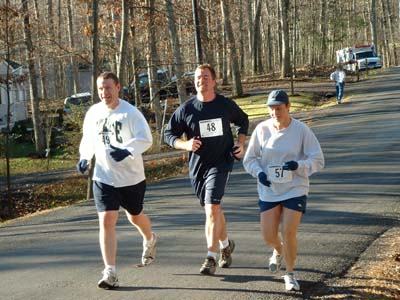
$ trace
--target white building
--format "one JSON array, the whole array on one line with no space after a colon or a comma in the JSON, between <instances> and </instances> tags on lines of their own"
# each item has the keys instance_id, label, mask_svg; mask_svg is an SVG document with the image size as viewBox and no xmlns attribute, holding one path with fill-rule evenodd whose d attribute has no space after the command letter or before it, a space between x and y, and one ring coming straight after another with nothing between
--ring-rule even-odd
<instances>
[{"instance_id":1,"label":"white building","mask_svg":"<svg viewBox=\"0 0 400 300\"><path fill-rule=\"evenodd\" d=\"M27 73L23 66L15 62L7 60L0 61L0 130L7 127L7 119L8 103L10 103L10 128L12 128L17 121L28 119L28 105L29 101L28 78ZM7 90L7 67L9 67L9 91L10 101L8 101Z\"/></svg>"}]
</instances>

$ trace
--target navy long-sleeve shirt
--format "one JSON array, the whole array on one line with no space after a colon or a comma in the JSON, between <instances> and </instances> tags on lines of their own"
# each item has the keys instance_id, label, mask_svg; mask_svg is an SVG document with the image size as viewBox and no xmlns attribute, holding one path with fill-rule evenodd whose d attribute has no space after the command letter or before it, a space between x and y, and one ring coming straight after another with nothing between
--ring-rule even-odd
<instances>
[{"instance_id":1,"label":"navy long-sleeve shirt","mask_svg":"<svg viewBox=\"0 0 400 300\"><path fill-rule=\"evenodd\" d=\"M176 139L180 138L185 133L188 140L194 137L199 137L203 145L195 152L189 152L189 174L191 178L197 178L208 172L232 171L233 159L230 154L234 144L231 124L237 125L237 134L247 134L249 124L248 117L235 102L221 95L216 94L216 98L209 102L203 102L197 99L197 96L192 97L184 103L174 112L164 133L164 138L166 143L173 147Z\"/></svg>"}]
</instances>

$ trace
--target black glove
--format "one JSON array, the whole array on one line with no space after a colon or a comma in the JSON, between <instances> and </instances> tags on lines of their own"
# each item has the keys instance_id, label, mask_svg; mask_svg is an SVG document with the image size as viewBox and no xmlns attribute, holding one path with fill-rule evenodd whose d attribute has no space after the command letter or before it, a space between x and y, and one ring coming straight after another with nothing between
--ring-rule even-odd
<instances>
[{"instance_id":1,"label":"black glove","mask_svg":"<svg viewBox=\"0 0 400 300\"><path fill-rule=\"evenodd\" d=\"M240 146L235 146L231 149L230 153L231 157L239 161L240 161L240 158L236 157L234 153L239 147Z\"/></svg>"},{"instance_id":2,"label":"black glove","mask_svg":"<svg viewBox=\"0 0 400 300\"><path fill-rule=\"evenodd\" d=\"M295 161L289 161L285 163L284 163L282 167L283 170L287 170L294 171L298 169L298 163Z\"/></svg>"},{"instance_id":3,"label":"black glove","mask_svg":"<svg viewBox=\"0 0 400 300\"><path fill-rule=\"evenodd\" d=\"M122 149L115 147L111 145L110 144L111 149L115 150L111 152L110 153L111 157L117 162L119 162L126 158L128 156L132 154L127 150L126 149Z\"/></svg>"},{"instance_id":4,"label":"black glove","mask_svg":"<svg viewBox=\"0 0 400 300\"><path fill-rule=\"evenodd\" d=\"M270 187L271 183L268 179L267 181L267 176L264 172L260 172L258 175L258 179L260 183L268 187Z\"/></svg>"},{"instance_id":5,"label":"black glove","mask_svg":"<svg viewBox=\"0 0 400 300\"><path fill-rule=\"evenodd\" d=\"M76 166L77 170L82 174L84 174L88 167L88 161L85 159L81 159L83 160L80 160Z\"/></svg>"}]
</instances>

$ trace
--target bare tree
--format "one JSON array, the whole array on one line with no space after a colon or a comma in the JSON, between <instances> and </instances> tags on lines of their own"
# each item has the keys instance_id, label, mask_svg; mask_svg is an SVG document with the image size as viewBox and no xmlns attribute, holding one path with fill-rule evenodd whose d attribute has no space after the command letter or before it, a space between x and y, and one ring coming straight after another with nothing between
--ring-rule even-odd
<instances>
[{"instance_id":1,"label":"bare tree","mask_svg":"<svg viewBox=\"0 0 400 300\"><path fill-rule=\"evenodd\" d=\"M288 77L290 74L290 56L289 39L290 41L289 34L289 19L288 15L289 7L289 0L281 0L281 13L280 20L282 27L282 62L281 77Z\"/></svg>"},{"instance_id":2,"label":"bare tree","mask_svg":"<svg viewBox=\"0 0 400 300\"><path fill-rule=\"evenodd\" d=\"M44 133L42 129L42 124L41 115L39 107L39 99L37 79L37 75L35 65L35 53L32 41L31 29L30 24L28 1L24 0L21 0L21 5L23 14L23 18L24 40L26 47L26 60L27 60L30 79L30 96L32 115L33 127L34 131L35 143L36 152L42 157L45 153L46 146Z\"/></svg>"},{"instance_id":3,"label":"bare tree","mask_svg":"<svg viewBox=\"0 0 400 300\"><path fill-rule=\"evenodd\" d=\"M129 19L129 0L122 0L122 29L120 45L119 50L119 61L117 67L117 71L120 82L123 87L126 83L127 83L125 79L126 69L127 45L128 45Z\"/></svg>"},{"instance_id":4,"label":"bare tree","mask_svg":"<svg viewBox=\"0 0 400 300\"><path fill-rule=\"evenodd\" d=\"M99 62L99 36L98 27L99 17L98 0L92 0L92 24L91 22L92 29L91 33L92 39L92 101L95 103L99 101L98 95L96 91L97 91L97 77L100 73Z\"/></svg>"},{"instance_id":5,"label":"bare tree","mask_svg":"<svg viewBox=\"0 0 400 300\"><path fill-rule=\"evenodd\" d=\"M260 44L262 40L261 37L260 27L261 19L261 14L262 2L261 0L257 0L255 4L256 6L254 18L251 26L253 29L252 31L254 36L252 38L252 73L255 74L259 73L262 69L262 68L261 64L263 63L259 60L260 54L259 56L260 48L259 42Z\"/></svg>"},{"instance_id":6,"label":"bare tree","mask_svg":"<svg viewBox=\"0 0 400 300\"><path fill-rule=\"evenodd\" d=\"M227 40L229 56L230 63L232 75L232 94L234 97L238 97L242 96L243 92L241 81L241 78L239 65L238 58L236 50L235 41L230 20L230 14L229 7L227 4L227 0L222 0L220 1L222 16L223 18L225 31Z\"/></svg>"},{"instance_id":7,"label":"bare tree","mask_svg":"<svg viewBox=\"0 0 400 300\"><path fill-rule=\"evenodd\" d=\"M42 39L38 38L38 50L39 48L38 54L38 58L37 63L39 71L40 76L41 90L41 95L43 99L47 99L48 98L46 85L46 71L44 67L43 55L42 52L43 47L41 44ZM34 7L35 17L37 24L41 23L38 4L37 0L34 0L33 3L34 3Z\"/></svg>"},{"instance_id":8,"label":"bare tree","mask_svg":"<svg viewBox=\"0 0 400 300\"><path fill-rule=\"evenodd\" d=\"M161 120L162 122L161 114L161 110L159 89L157 68L158 56L156 44L155 31L155 0L146 0L148 11L147 37L148 55L147 54L148 73L149 79L150 97L155 111L156 131L160 133L161 127Z\"/></svg>"},{"instance_id":9,"label":"bare tree","mask_svg":"<svg viewBox=\"0 0 400 300\"><path fill-rule=\"evenodd\" d=\"M72 11L73 9L71 0L67 0L67 4L68 26L68 30L69 46L72 52L70 55L70 65L73 72L73 78L74 94L78 93L80 89L79 80L78 67L73 52L75 49L74 33L73 22L73 16Z\"/></svg>"},{"instance_id":10,"label":"bare tree","mask_svg":"<svg viewBox=\"0 0 400 300\"><path fill-rule=\"evenodd\" d=\"M177 80L177 87L178 95L180 103L183 103L186 99L187 95L186 91L186 87L182 78L183 73L182 66L181 50L180 47L179 39L176 28L174 13L174 9L171 0L165 0L165 5L167 14L168 22L168 26L173 52L175 69Z\"/></svg>"},{"instance_id":11,"label":"bare tree","mask_svg":"<svg viewBox=\"0 0 400 300\"><path fill-rule=\"evenodd\" d=\"M199 23L198 4L197 0L192 0L192 11L195 29L195 40L196 52L197 64L202 64L203 62L203 56L202 49L201 36Z\"/></svg>"}]
</instances>

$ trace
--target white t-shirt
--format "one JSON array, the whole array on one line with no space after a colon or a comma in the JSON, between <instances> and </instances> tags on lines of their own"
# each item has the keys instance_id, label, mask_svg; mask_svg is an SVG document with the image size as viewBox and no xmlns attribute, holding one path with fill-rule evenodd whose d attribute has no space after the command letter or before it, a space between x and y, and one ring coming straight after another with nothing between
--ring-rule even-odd
<instances>
[{"instance_id":1,"label":"white t-shirt","mask_svg":"<svg viewBox=\"0 0 400 300\"><path fill-rule=\"evenodd\" d=\"M346 75L344 71L342 70L336 70L335 72L331 73L330 78L331 80L342 83L345 82Z\"/></svg>"},{"instance_id":2,"label":"white t-shirt","mask_svg":"<svg viewBox=\"0 0 400 300\"><path fill-rule=\"evenodd\" d=\"M308 177L315 172L321 170L324 166L324 157L319 142L311 130L303 123L291 117L291 122L289 126L282 130L277 130L273 125L273 120L269 119L258 124L252 134L243 162L244 167L247 172L256 178L260 172L264 171L271 182L270 188L257 181L257 188L260 200L268 202L273 202L280 201L309 194L309 181ZM298 169L294 171L283 171L278 167L289 161L296 161L298 164ZM284 180L279 180L279 177L284 177ZM283 174L289 172L292 174Z\"/></svg>"},{"instance_id":3,"label":"white t-shirt","mask_svg":"<svg viewBox=\"0 0 400 300\"><path fill-rule=\"evenodd\" d=\"M86 159L90 161L95 154L96 163L94 169L93 180L98 181L116 187L123 187L137 184L145 179L144 169L142 155L152 144L152 135L148 123L140 111L135 107L124 100L119 99L119 104L114 110L110 110L103 102L93 104L86 114L83 126L83 135L79 149L80 153L80 159ZM132 154L119 162L116 162L110 155L111 149L110 145L119 148L127 150Z\"/></svg>"}]
</instances>

